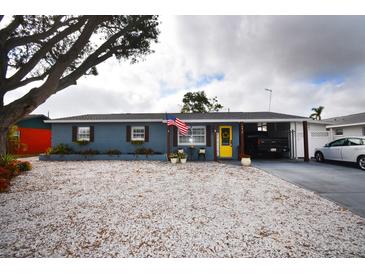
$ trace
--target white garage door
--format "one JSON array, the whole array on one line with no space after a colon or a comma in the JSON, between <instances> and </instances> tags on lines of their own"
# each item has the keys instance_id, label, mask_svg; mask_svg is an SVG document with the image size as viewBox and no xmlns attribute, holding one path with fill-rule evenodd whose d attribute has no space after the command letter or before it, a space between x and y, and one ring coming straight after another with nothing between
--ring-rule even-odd
<instances>
[{"instance_id":1,"label":"white garage door","mask_svg":"<svg viewBox=\"0 0 365 274\"><path fill-rule=\"evenodd\" d=\"M321 147L323 146L330 141L329 134L329 132L327 131L312 131L310 132L309 145L309 151L310 157L312 157L314 156L315 148Z\"/></svg>"}]
</instances>

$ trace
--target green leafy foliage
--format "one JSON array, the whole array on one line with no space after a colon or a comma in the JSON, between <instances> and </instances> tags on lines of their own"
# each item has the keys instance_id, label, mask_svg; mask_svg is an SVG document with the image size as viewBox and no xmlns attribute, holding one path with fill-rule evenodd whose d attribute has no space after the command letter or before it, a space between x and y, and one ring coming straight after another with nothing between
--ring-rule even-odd
<instances>
[{"instance_id":1,"label":"green leafy foliage","mask_svg":"<svg viewBox=\"0 0 365 274\"><path fill-rule=\"evenodd\" d=\"M200 91L196 92L187 92L184 96L182 102L183 102L183 106L181 110L181 113L199 113L216 112L222 109L223 107L222 105L218 103L218 101L217 97L214 97L209 99L206 95L204 91Z\"/></svg>"},{"instance_id":2,"label":"green leafy foliage","mask_svg":"<svg viewBox=\"0 0 365 274\"><path fill-rule=\"evenodd\" d=\"M13 155L9 154L5 154L0 156L0 166L4 167L8 165L12 162L15 161L15 157Z\"/></svg>"},{"instance_id":3,"label":"green leafy foliage","mask_svg":"<svg viewBox=\"0 0 365 274\"><path fill-rule=\"evenodd\" d=\"M106 154L111 155L118 155L122 154L120 150L116 149L111 149L107 151L106 150Z\"/></svg>"},{"instance_id":4,"label":"green leafy foliage","mask_svg":"<svg viewBox=\"0 0 365 274\"><path fill-rule=\"evenodd\" d=\"M21 172L28 171L32 169L32 166L30 162L26 161L18 161L18 167Z\"/></svg>"},{"instance_id":5,"label":"green leafy foliage","mask_svg":"<svg viewBox=\"0 0 365 274\"><path fill-rule=\"evenodd\" d=\"M174 158L172 159L177 158L178 158L178 153L170 153L169 156L169 158Z\"/></svg>"},{"instance_id":6,"label":"green leafy foliage","mask_svg":"<svg viewBox=\"0 0 365 274\"><path fill-rule=\"evenodd\" d=\"M313 113L308 117L312 118L314 120L321 120L321 116L324 109L324 106L320 106L317 108L312 108Z\"/></svg>"},{"instance_id":7,"label":"green leafy foliage","mask_svg":"<svg viewBox=\"0 0 365 274\"><path fill-rule=\"evenodd\" d=\"M90 142L91 141L82 140L78 140L73 143L75 143L82 146L85 145L89 144Z\"/></svg>"},{"instance_id":8,"label":"green leafy foliage","mask_svg":"<svg viewBox=\"0 0 365 274\"><path fill-rule=\"evenodd\" d=\"M135 153L135 154L150 155L154 153L154 152L151 148L147 148L141 147L140 148L136 148Z\"/></svg>"},{"instance_id":9,"label":"green leafy foliage","mask_svg":"<svg viewBox=\"0 0 365 274\"><path fill-rule=\"evenodd\" d=\"M59 144L47 151L48 154L69 154L73 153L73 151L71 147L70 147L66 144Z\"/></svg>"}]
</instances>

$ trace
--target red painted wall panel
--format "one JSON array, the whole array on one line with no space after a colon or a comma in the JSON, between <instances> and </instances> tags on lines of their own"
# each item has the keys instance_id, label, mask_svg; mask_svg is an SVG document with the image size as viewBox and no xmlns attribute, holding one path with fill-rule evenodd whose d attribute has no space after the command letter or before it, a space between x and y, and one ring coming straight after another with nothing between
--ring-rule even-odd
<instances>
[{"instance_id":1,"label":"red painted wall panel","mask_svg":"<svg viewBox=\"0 0 365 274\"><path fill-rule=\"evenodd\" d=\"M24 128L19 128L20 134L20 143L25 144L25 146L21 149L22 150L17 152L20 154L31 154L44 153L50 146L51 148L51 130L47 129Z\"/></svg>"}]
</instances>

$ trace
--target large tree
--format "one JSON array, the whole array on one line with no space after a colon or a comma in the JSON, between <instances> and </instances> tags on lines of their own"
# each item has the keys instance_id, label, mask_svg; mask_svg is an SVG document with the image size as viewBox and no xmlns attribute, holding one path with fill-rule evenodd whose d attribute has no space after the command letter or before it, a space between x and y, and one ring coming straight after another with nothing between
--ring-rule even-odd
<instances>
[{"instance_id":1,"label":"large tree","mask_svg":"<svg viewBox=\"0 0 365 274\"><path fill-rule=\"evenodd\" d=\"M143 56L152 52L150 44L157 42L158 32L158 16L37 16L14 16L5 24L5 17L0 15L0 24L4 25L0 31L0 155L6 152L6 135L8 128L48 99L52 95L59 91L77 83L78 79L84 75L97 75L96 66L113 56L119 60L128 60L133 63ZM6 105L4 103L4 95L10 91L26 86L33 82L39 83L37 87L31 89L22 97Z\"/></svg>"},{"instance_id":2,"label":"large tree","mask_svg":"<svg viewBox=\"0 0 365 274\"><path fill-rule=\"evenodd\" d=\"M182 102L183 102L183 106L181 110L182 113L197 113L216 112L222 109L223 107L222 105L218 103L218 101L217 97L209 98L207 96L204 91L198 91L196 92L187 92L184 96Z\"/></svg>"},{"instance_id":3,"label":"large tree","mask_svg":"<svg viewBox=\"0 0 365 274\"><path fill-rule=\"evenodd\" d=\"M324 106L320 106L316 108L312 108L313 113L308 117L312 118L314 120L321 120L321 116L324 109Z\"/></svg>"}]
</instances>

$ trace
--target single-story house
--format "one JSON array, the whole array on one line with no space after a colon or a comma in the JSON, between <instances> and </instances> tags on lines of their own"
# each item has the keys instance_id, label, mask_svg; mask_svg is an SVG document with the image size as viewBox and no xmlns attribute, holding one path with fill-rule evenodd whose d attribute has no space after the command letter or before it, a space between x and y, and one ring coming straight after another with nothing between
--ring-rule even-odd
<instances>
[{"instance_id":1,"label":"single-story house","mask_svg":"<svg viewBox=\"0 0 365 274\"><path fill-rule=\"evenodd\" d=\"M329 124L325 127L329 130L331 140L342 138L344 136L365 136L365 112L359 113L343 116L335 117L322 120Z\"/></svg>"},{"instance_id":2,"label":"single-story house","mask_svg":"<svg viewBox=\"0 0 365 274\"><path fill-rule=\"evenodd\" d=\"M17 140L17 147L12 149L14 149L13 153L18 154L37 154L46 152L47 149L51 147L51 124L45 123L49 118L44 115L32 114L27 116L20 120L15 124L16 128L14 133Z\"/></svg>"},{"instance_id":3,"label":"single-story house","mask_svg":"<svg viewBox=\"0 0 365 274\"><path fill-rule=\"evenodd\" d=\"M216 112L212 113L170 113L187 123L190 128L187 136L181 135L175 126L167 126L166 113L135 113L113 114L92 114L46 120L44 122L52 126L52 146L65 143L78 152L82 149L97 150L101 152L116 149L125 154L131 154L135 152L137 143L151 149L156 153L167 155L182 148L188 155L196 153L197 149L204 148L207 160L231 159L239 159L241 155L250 151L251 144L247 141L251 133L264 132L267 136L284 138L288 145L288 150L283 157L292 158L303 158L307 160L314 155L314 148L328 142L328 133L323 122L319 121L314 121L306 117L270 112Z\"/></svg>"}]
</instances>

